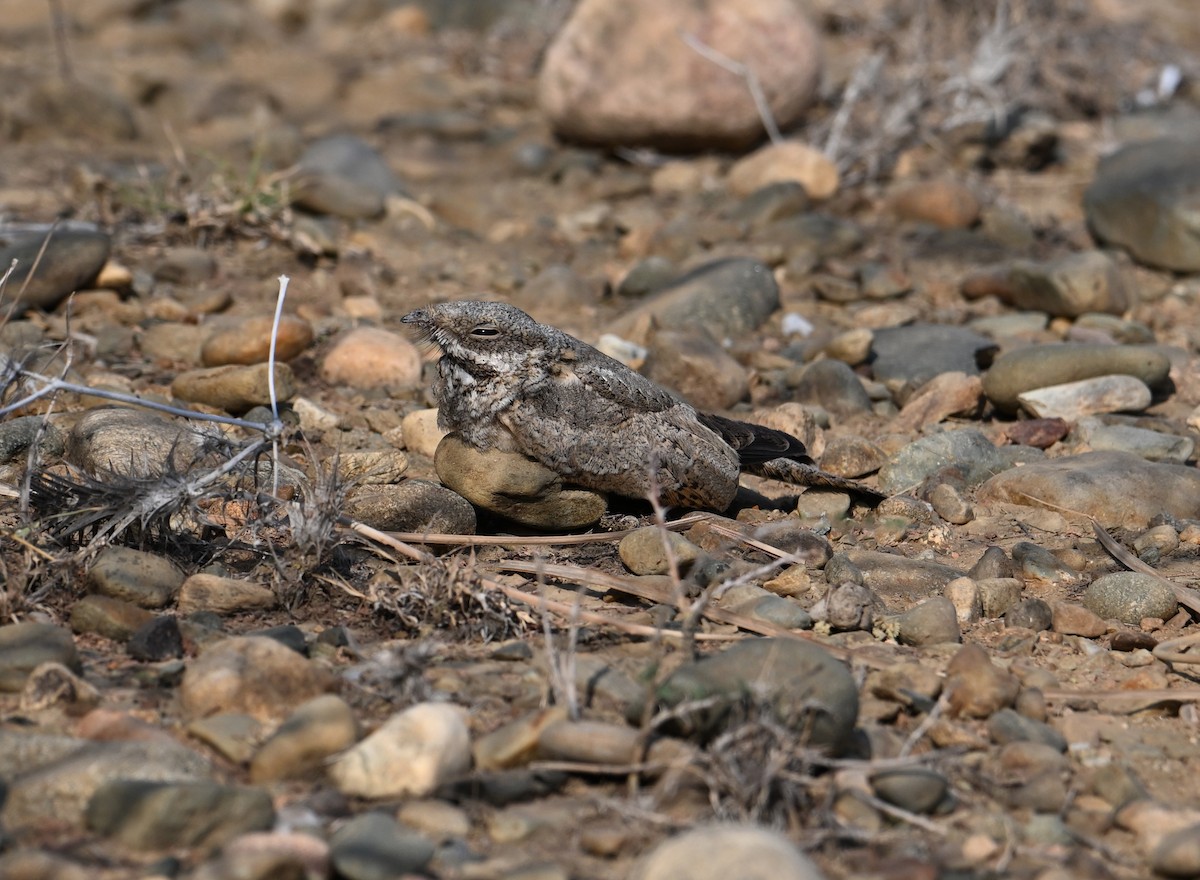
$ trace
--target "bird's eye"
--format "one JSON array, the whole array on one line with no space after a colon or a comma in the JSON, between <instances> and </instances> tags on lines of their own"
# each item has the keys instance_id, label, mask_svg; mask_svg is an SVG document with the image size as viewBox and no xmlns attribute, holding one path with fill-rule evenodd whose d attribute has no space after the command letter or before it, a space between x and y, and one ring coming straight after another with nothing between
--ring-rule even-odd
<instances>
[{"instance_id":1,"label":"bird's eye","mask_svg":"<svg viewBox=\"0 0 1200 880\"><path fill-rule=\"evenodd\" d=\"M482 337L486 338L498 336L500 331L494 324L488 323L476 325L470 332L473 337Z\"/></svg>"}]
</instances>

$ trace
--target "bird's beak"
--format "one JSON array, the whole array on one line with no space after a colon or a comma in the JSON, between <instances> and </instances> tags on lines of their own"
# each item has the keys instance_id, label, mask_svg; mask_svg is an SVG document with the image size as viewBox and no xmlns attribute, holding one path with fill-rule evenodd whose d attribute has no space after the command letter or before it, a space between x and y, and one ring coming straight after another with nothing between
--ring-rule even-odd
<instances>
[{"instance_id":1,"label":"bird's beak","mask_svg":"<svg viewBox=\"0 0 1200 880\"><path fill-rule=\"evenodd\" d=\"M425 327L432 324L432 320L430 315L426 309L417 309L408 313L400 319L403 324L413 324L421 327Z\"/></svg>"}]
</instances>

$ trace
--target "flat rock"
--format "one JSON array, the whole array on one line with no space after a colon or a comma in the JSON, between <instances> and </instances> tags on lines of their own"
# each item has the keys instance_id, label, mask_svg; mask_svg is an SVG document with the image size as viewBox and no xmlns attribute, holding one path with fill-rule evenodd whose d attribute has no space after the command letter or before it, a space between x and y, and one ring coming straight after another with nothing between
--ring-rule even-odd
<instances>
[{"instance_id":1,"label":"flat rock","mask_svg":"<svg viewBox=\"0 0 1200 880\"><path fill-rule=\"evenodd\" d=\"M1200 234L1195 219L1197 200L1200 195L1200 161L1193 138L1168 137L1130 145L1101 160L1095 179L1084 195L1084 206L1090 227L1100 240L1126 248L1139 262L1177 272L1200 272Z\"/></svg>"},{"instance_id":2,"label":"flat rock","mask_svg":"<svg viewBox=\"0 0 1200 880\"><path fill-rule=\"evenodd\" d=\"M676 880L687 877L691 880L728 880L733 877L743 880L824 880L824 876L795 845L779 832L748 825L710 825L695 828L677 835L659 844L637 862L629 876L631 880Z\"/></svg>"},{"instance_id":3,"label":"flat rock","mask_svg":"<svg viewBox=\"0 0 1200 880\"><path fill-rule=\"evenodd\" d=\"M1117 374L1099 376L1083 380L1033 389L1016 395L1021 407L1038 418L1058 418L1067 421L1077 421L1085 416L1101 413L1126 412L1140 412L1150 405L1153 393L1144 382L1133 376Z\"/></svg>"},{"instance_id":4,"label":"flat rock","mask_svg":"<svg viewBox=\"0 0 1200 880\"><path fill-rule=\"evenodd\" d=\"M348 517L380 530L419 533L459 534L468 535L476 533L476 513L470 502L454 491L431 481L409 479L395 485L371 485L358 490L347 499L343 512Z\"/></svg>"},{"instance_id":5,"label":"flat rock","mask_svg":"<svg viewBox=\"0 0 1200 880\"><path fill-rule=\"evenodd\" d=\"M729 258L706 263L697 267L646 299L611 325L608 332L640 343L645 341L646 329L652 317L660 327L680 328L699 325L717 340L742 336L763 324L779 306L779 289L770 267L756 260L743 258Z\"/></svg>"},{"instance_id":6,"label":"flat rock","mask_svg":"<svg viewBox=\"0 0 1200 880\"><path fill-rule=\"evenodd\" d=\"M647 526L635 530L621 539L618 545L619 556L627 568L636 575L660 575L670 573L672 557L681 572L705 555L699 547L683 535L653 526Z\"/></svg>"},{"instance_id":7,"label":"flat rock","mask_svg":"<svg viewBox=\"0 0 1200 880\"><path fill-rule=\"evenodd\" d=\"M442 784L465 772L471 765L470 738L462 709L443 703L420 703L392 716L373 733L341 756L329 766L329 775L337 789L348 796L371 798L390 798L406 796L427 796Z\"/></svg>"},{"instance_id":8,"label":"flat rock","mask_svg":"<svg viewBox=\"0 0 1200 880\"><path fill-rule=\"evenodd\" d=\"M926 426L936 424L952 415L973 413L978 409L983 397L982 380L976 375L969 375L963 372L947 372L939 375L925 383L916 394L908 400L889 426L892 432L901 433L914 432Z\"/></svg>"},{"instance_id":9,"label":"flat rock","mask_svg":"<svg viewBox=\"0 0 1200 880\"><path fill-rule=\"evenodd\" d=\"M1195 449L1195 441L1189 437L1124 424L1108 425L1094 419L1081 419L1072 434L1093 451L1109 451L1130 453L1149 461L1170 463L1182 465L1191 460Z\"/></svg>"},{"instance_id":10,"label":"flat rock","mask_svg":"<svg viewBox=\"0 0 1200 880\"><path fill-rule=\"evenodd\" d=\"M1093 517L1105 528L1145 529L1156 516L1165 515L1185 520L1200 517L1200 471L1191 467L1150 462L1133 454L1118 452L1091 452L1074 456L1035 462L997 474L979 488L976 499L1008 502L1056 510L1069 510Z\"/></svg>"},{"instance_id":11,"label":"flat rock","mask_svg":"<svg viewBox=\"0 0 1200 880\"><path fill-rule=\"evenodd\" d=\"M583 0L547 48L538 81L538 100L556 133L565 139L609 146L650 146L668 150L745 149L763 136L763 121L744 82L700 54L680 36L690 34L718 53L743 62L752 61L774 118L782 129L796 122L814 96L821 68L819 36L800 8L787 0L766 0L749 7L728 3L697 4L680 0L651 4L627 0Z\"/></svg>"},{"instance_id":12,"label":"flat rock","mask_svg":"<svg viewBox=\"0 0 1200 880\"><path fill-rule=\"evenodd\" d=\"M907 611L887 618L897 628L896 639L903 644L918 646L960 642L962 637L956 608L950 599L939 596L925 600Z\"/></svg>"},{"instance_id":13,"label":"flat rock","mask_svg":"<svg viewBox=\"0 0 1200 880\"><path fill-rule=\"evenodd\" d=\"M559 475L543 465L518 453L495 449L484 452L473 449L452 432L441 440L436 453L435 464L439 478L450 488L478 507L527 526L548 530L585 528L597 522L608 509L604 494L567 486Z\"/></svg>"},{"instance_id":14,"label":"flat rock","mask_svg":"<svg viewBox=\"0 0 1200 880\"><path fill-rule=\"evenodd\" d=\"M996 360L984 376L984 392L1001 413L1014 413L1019 405L1019 395L1032 389L1063 384L1104 375L1119 374L1134 376L1153 389L1162 386L1169 374L1170 363L1165 353L1153 346L1064 343L1032 346L1007 352Z\"/></svg>"},{"instance_id":15,"label":"flat rock","mask_svg":"<svg viewBox=\"0 0 1200 880\"><path fill-rule=\"evenodd\" d=\"M907 382L919 387L940 374L955 372L978 376L981 359L988 359L997 349L992 340L970 329L951 325L913 324L899 327L885 327L875 330L872 343L873 359L871 363L874 376L880 382Z\"/></svg>"},{"instance_id":16,"label":"flat rock","mask_svg":"<svg viewBox=\"0 0 1200 880\"><path fill-rule=\"evenodd\" d=\"M950 581L963 575L961 570L932 560L912 559L886 552L854 549L847 552L846 557L857 569L864 585L881 595L910 599L915 599L936 594Z\"/></svg>"},{"instance_id":17,"label":"flat rock","mask_svg":"<svg viewBox=\"0 0 1200 880\"><path fill-rule=\"evenodd\" d=\"M66 223L55 226L32 224L13 224L0 226L0 264L6 271L15 259L16 267L8 277L5 289L8 298L20 291L16 315L28 308L51 309L73 292L86 288L98 274L109 257L111 246L110 236L97 227L82 223Z\"/></svg>"},{"instance_id":18,"label":"flat rock","mask_svg":"<svg viewBox=\"0 0 1200 880\"><path fill-rule=\"evenodd\" d=\"M18 692L22 690L30 673L41 664L50 662L59 663L76 672L82 671L74 638L69 630L49 624L28 621L0 626L0 692Z\"/></svg>"},{"instance_id":19,"label":"flat rock","mask_svg":"<svg viewBox=\"0 0 1200 880\"><path fill-rule=\"evenodd\" d=\"M72 628L76 633L97 635L120 642L126 642L132 634L152 619L153 615L150 611L127 601L98 595L88 595L72 604L70 618Z\"/></svg>"},{"instance_id":20,"label":"flat rock","mask_svg":"<svg viewBox=\"0 0 1200 880\"><path fill-rule=\"evenodd\" d=\"M321 375L329 383L363 389L375 388L414 389L420 387L422 380L422 358L416 346L403 336L375 327L358 327L343 334L332 344L321 365Z\"/></svg>"},{"instance_id":21,"label":"flat rock","mask_svg":"<svg viewBox=\"0 0 1200 880\"><path fill-rule=\"evenodd\" d=\"M188 664L179 689L180 702L185 715L190 718L197 718L220 712L243 712L262 721L270 721L285 717L299 704L328 690L332 683L328 673L275 640L260 636L226 638L207 647L200 656Z\"/></svg>"},{"instance_id":22,"label":"flat rock","mask_svg":"<svg viewBox=\"0 0 1200 880\"><path fill-rule=\"evenodd\" d=\"M656 702L661 706L677 706L692 701L718 697L717 704L698 711L683 712L672 731L689 736L708 738L719 732L729 712L749 692L770 705L780 720L805 734L807 746L838 754L846 745L858 713L858 690L847 667L819 646L799 640L763 638L739 643L677 670L657 689ZM633 705L627 715L632 724L641 716L641 706Z\"/></svg>"},{"instance_id":23,"label":"flat rock","mask_svg":"<svg viewBox=\"0 0 1200 880\"><path fill-rule=\"evenodd\" d=\"M114 779L100 786L88 801L85 818L89 829L135 850L154 850L219 845L243 833L268 830L276 819L271 796L265 789L227 785L209 781L153 781L142 779Z\"/></svg>"},{"instance_id":24,"label":"flat rock","mask_svg":"<svg viewBox=\"0 0 1200 880\"><path fill-rule=\"evenodd\" d=\"M798 402L819 405L834 414L844 416L871 411L872 402L859 377L846 362L830 358L815 361L794 372L789 378L793 397Z\"/></svg>"},{"instance_id":25,"label":"flat rock","mask_svg":"<svg viewBox=\"0 0 1200 880\"><path fill-rule=\"evenodd\" d=\"M266 363L248 366L232 365L191 370L179 374L171 384L172 394L181 400L206 405L238 416L257 406L269 406L272 400L270 379L271 373ZM276 363L274 371L274 388L276 400L283 402L291 399L296 394L296 383L290 367L284 363Z\"/></svg>"},{"instance_id":26,"label":"flat rock","mask_svg":"<svg viewBox=\"0 0 1200 880\"><path fill-rule=\"evenodd\" d=\"M95 559L88 571L88 582L91 589L98 594L131 602L145 608L155 609L163 607L173 600L184 580L184 575L172 561L162 556L122 546L111 546L104 549Z\"/></svg>"}]
</instances>

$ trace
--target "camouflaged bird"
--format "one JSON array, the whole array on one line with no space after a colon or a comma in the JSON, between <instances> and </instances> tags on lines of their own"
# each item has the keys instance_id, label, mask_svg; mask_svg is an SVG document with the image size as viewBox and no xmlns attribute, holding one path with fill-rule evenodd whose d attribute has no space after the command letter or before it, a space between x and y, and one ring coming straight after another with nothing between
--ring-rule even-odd
<instances>
[{"instance_id":1,"label":"camouflaged bird","mask_svg":"<svg viewBox=\"0 0 1200 880\"><path fill-rule=\"evenodd\" d=\"M733 503L742 470L799 485L835 488L877 503L883 496L871 488L818 470L800 440L781 431L703 413L629 367L564 332L538 323L516 307L496 302L468 301L433 305L410 312L401 319L442 351L433 392L439 408L438 426L458 433L467 444L482 451L497 449L525 454L580 487L632 498L645 498L656 488L662 504L723 511Z\"/></svg>"}]
</instances>

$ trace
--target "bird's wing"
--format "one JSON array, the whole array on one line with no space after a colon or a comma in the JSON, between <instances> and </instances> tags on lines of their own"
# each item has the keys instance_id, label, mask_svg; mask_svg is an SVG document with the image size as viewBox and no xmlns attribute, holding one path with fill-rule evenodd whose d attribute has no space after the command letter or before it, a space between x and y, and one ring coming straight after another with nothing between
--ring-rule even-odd
<instances>
[{"instance_id":1,"label":"bird's wing","mask_svg":"<svg viewBox=\"0 0 1200 880\"><path fill-rule=\"evenodd\" d=\"M649 413L660 412L686 404L666 389L627 366L597 350L588 347L580 351L566 348L560 360L558 381L570 381L572 377L576 378L597 394L618 407L635 412Z\"/></svg>"},{"instance_id":2,"label":"bird's wing","mask_svg":"<svg viewBox=\"0 0 1200 880\"><path fill-rule=\"evenodd\" d=\"M782 431L754 424L738 421L707 413L697 413L701 423L715 432L738 452L740 462L743 466L783 458L813 465L813 460L808 454L804 443L793 436Z\"/></svg>"}]
</instances>

